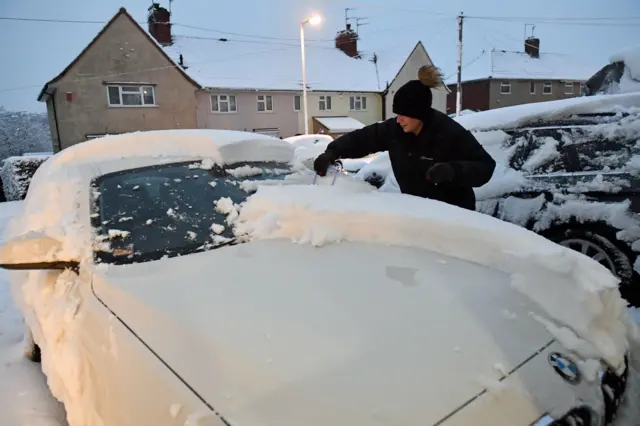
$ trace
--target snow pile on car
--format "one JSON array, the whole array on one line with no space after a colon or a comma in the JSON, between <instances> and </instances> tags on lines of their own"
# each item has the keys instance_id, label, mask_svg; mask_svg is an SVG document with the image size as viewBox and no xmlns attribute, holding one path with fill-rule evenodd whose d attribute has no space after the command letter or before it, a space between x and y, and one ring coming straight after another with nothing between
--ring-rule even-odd
<instances>
[{"instance_id":1,"label":"snow pile on car","mask_svg":"<svg viewBox=\"0 0 640 426\"><path fill-rule=\"evenodd\" d=\"M157 164L191 160L202 161L202 167L210 168L217 164L251 161L275 161L287 163L293 161L294 149L290 144L280 139L255 133L220 130L169 130L162 131L137 132L100 138L70 147L53 156L40 167L33 177L31 188L27 195L24 214L14 219L6 229L6 239L21 236L34 231L59 240L62 244L61 252L57 254L59 258L86 258L91 256L91 230L87 213L91 179L97 176L125 168L133 168Z\"/></svg>"},{"instance_id":2,"label":"snow pile on car","mask_svg":"<svg viewBox=\"0 0 640 426\"><path fill-rule=\"evenodd\" d=\"M640 106L640 93L626 93L615 95L580 97L553 101L519 105L485 111L455 118L458 122L470 131L476 131L499 130L520 127L527 125L533 125L542 121L567 117L578 114L590 114L602 112L621 111Z\"/></svg>"},{"instance_id":3,"label":"snow pile on car","mask_svg":"<svg viewBox=\"0 0 640 426\"><path fill-rule=\"evenodd\" d=\"M640 92L640 44L625 49L611 56L609 61L612 63L620 62L624 63L624 71L615 89L619 93Z\"/></svg>"},{"instance_id":4,"label":"snow pile on car","mask_svg":"<svg viewBox=\"0 0 640 426\"><path fill-rule=\"evenodd\" d=\"M282 186L278 187L261 187L244 205L236 222L236 233L243 238L286 238L298 243L319 246L346 241L401 245L426 249L501 270L511 274L513 286L541 306L550 317L546 324L550 332L571 350L575 350L587 358L593 358L594 351L617 368L622 366L624 354L629 347L629 334L632 330L625 303L617 290L618 280L598 263L569 249L557 245L534 233L503 221L438 202L394 194L358 193L339 187Z\"/></svg>"}]
</instances>

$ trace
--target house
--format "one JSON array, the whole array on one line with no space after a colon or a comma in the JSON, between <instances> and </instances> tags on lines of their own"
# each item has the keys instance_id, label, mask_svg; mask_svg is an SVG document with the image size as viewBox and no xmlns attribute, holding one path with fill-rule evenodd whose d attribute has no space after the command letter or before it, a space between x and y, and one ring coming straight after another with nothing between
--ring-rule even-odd
<instances>
[{"instance_id":1,"label":"house","mask_svg":"<svg viewBox=\"0 0 640 426\"><path fill-rule=\"evenodd\" d=\"M123 7L104 27L76 58L58 75L44 85L38 97L39 101L46 102L54 151L58 151L74 144L104 135L141 130L153 130L197 127L196 114L196 92L200 86L181 67L177 67L164 50L132 18Z\"/></svg>"},{"instance_id":2,"label":"house","mask_svg":"<svg viewBox=\"0 0 640 426\"><path fill-rule=\"evenodd\" d=\"M563 99L580 96L583 83L599 68L585 63L570 55L557 53L540 53L540 38L529 37L525 41L524 52L516 52L494 49L482 55L462 70L462 109L480 111L523 104ZM456 113L457 76L447 82L450 92L447 98L447 113Z\"/></svg>"},{"instance_id":3,"label":"house","mask_svg":"<svg viewBox=\"0 0 640 426\"><path fill-rule=\"evenodd\" d=\"M394 95L397 90L408 81L417 78L418 70L423 66L435 65L434 64L421 41L419 41L408 54L401 49L393 50L386 50L383 54L379 55L378 60L382 65L380 70L386 84L383 94L384 98L384 111L383 118L388 119L394 115L392 109ZM443 82L442 86L432 90L433 98L432 107L442 112L446 112L447 95L450 91L448 87Z\"/></svg>"},{"instance_id":4,"label":"house","mask_svg":"<svg viewBox=\"0 0 640 426\"><path fill-rule=\"evenodd\" d=\"M288 137L304 131L304 115L302 109L302 83L300 45L292 42L265 43L262 39L256 42L174 35L171 39L160 38L159 42L167 44L165 50L203 88L196 94L198 128L220 128L264 133L276 136ZM311 130L314 117L333 116L348 116L365 124L369 124L379 120L382 115L382 90L376 76L376 65L366 58L358 58L357 41L352 37L344 40L340 37L345 33L352 33L349 27L336 37L336 46L319 45L313 42L306 43L307 97L309 128Z\"/></svg>"},{"instance_id":5,"label":"house","mask_svg":"<svg viewBox=\"0 0 640 426\"><path fill-rule=\"evenodd\" d=\"M287 137L304 132L300 46L296 41L274 41L219 38L175 34L170 12L155 2L149 8L147 28L140 26L122 7L80 54L62 72L43 87L37 100L47 103L55 151L86 140L107 134L171 128L216 128L257 132L279 137ZM410 55L377 57L358 52L358 35L348 26L338 32L332 46L313 40L306 43L308 128L332 134L340 134L379 121L388 115L390 90L416 77L418 66L432 64L422 44L418 43ZM342 119L338 129L322 124L324 117Z\"/></svg>"}]
</instances>

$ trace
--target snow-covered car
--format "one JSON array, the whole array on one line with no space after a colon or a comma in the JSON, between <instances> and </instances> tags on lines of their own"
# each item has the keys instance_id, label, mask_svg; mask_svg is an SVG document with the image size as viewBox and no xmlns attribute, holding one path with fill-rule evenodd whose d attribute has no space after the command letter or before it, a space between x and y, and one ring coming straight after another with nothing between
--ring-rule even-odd
<instances>
[{"instance_id":1,"label":"snow-covered car","mask_svg":"<svg viewBox=\"0 0 640 426\"><path fill-rule=\"evenodd\" d=\"M640 249L640 178L640 92L620 95L605 95L502 108L459 117L458 121L473 133L498 163L491 182L476 190L477 210L530 229L558 243L579 251L603 264L620 279L623 296L633 304L640 307L640 260L637 253ZM392 191L396 189L386 155L358 170L357 176L380 188L385 184Z\"/></svg>"},{"instance_id":2,"label":"snow-covered car","mask_svg":"<svg viewBox=\"0 0 640 426\"><path fill-rule=\"evenodd\" d=\"M328 176L311 185L312 172L295 164L292 145L279 139L245 132L181 130L133 133L96 139L64 150L44 163L34 176L21 212L10 225L0 250L0 266L9 270L13 296L27 323L27 354L39 353L52 394L64 403L70 426L123 425L253 425L444 425L609 425L624 401L628 385L630 350L640 339L617 289L616 279L601 264L518 226L485 215L418 198L378 192L368 184L345 178L330 186Z\"/></svg>"},{"instance_id":3,"label":"snow-covered car","mask_svg":"<svg viewBox=\"0 0 640 426\"><path fill-rule=\"evenodd\" d=\"M584 85L584 94L588 96L603 94L613 94L635 92L640 92L640 44L610 56L610 63L594 74Z\"/></svg>"}]
</instances>

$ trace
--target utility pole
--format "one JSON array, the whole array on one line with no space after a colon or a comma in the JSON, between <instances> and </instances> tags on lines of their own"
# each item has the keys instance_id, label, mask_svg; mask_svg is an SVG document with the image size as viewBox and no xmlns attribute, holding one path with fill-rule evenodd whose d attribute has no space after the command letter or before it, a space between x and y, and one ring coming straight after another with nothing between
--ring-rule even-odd
<instances>
[{"instance_id":1,"label":"utility pole","mask_svg":"<svg viewBox=\"0 0 640 426\"><path fill-rule=\"evenodd\" d=\"M463 42L463 13L462 11L458 17L458 49L457 72L457 82L456 105L456 117L459 117L461 112L462 106L462 64Z\"/></svg>"}]
</instances>

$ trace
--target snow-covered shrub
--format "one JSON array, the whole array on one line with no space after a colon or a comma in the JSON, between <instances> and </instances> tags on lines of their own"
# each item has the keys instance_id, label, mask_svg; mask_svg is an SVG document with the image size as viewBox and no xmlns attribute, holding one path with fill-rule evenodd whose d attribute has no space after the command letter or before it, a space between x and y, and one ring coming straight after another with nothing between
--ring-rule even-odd
<instances>
[{"instance_id":1,"label":"snow-covered shrub","mask_svg":"<svg viewBox=\"0 0 640 426\"><path fill-rule=\"evenodd\" d=\"M8 111L0 105L0 160L13 156L20 156L27 152L51 152L52 148L51 135L48 122L47 115L43 113L21 112Z\"/></svg>"},{"instance_id":2,"label":"snow-covered shrub","mask_svg":"<svg viewBox=\"0 0 640 426\"><path fill-rule=\"evenodd\" d=\"M0 177L2 181L5 197L7 201L21 200L25 198L30 183L33 176L42 163L51 157L47 155L31 155L29 156L20 156L10 157L4 160L0 169Z\"/></svg>"}]
</instances>

